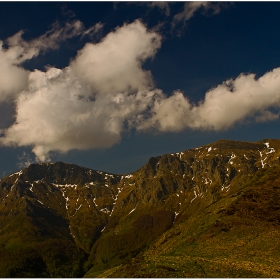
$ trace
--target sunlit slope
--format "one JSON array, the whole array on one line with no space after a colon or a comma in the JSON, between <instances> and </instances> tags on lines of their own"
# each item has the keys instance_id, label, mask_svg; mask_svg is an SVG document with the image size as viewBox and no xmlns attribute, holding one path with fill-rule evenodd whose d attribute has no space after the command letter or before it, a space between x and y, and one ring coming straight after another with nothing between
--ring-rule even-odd
<instances>
[{"instance_id":1,"label":"sunlit slope","mask_svg":"<svg viewBox=\"0 0 280 280\"><path fill-rule=\"evenodd\" d=\"M0 277L7 277L178 277L278 277L279 269L277 236L279 235L279 192L280 140L267 139L255 143L225 140L181 152L150 158L145 166L130 174L117 175L59 162L55 163L33 164L22 170L1 179L0 184Z\"/></svg>"},{"instance_id":2,"label":"sunlit slope","mask_svg":"<svg viewBox=\"0 0 280 280\"><path fill-rule=\"evenodd\" d=\"M193 214L179 220L142 254L126 263L117 267L97 273L89 272L86 276L105 277L213 277L217 278L226 277L280 277L280 258L279 254L280 246L279 240L280 224L280 165L258 171L249 182L245 183L238 191L230 190L226 196L222 196L219 200L202 209L196 209L195 200L193 206Z\"/></svg>"},{"instance_id":3,"label":"sunlit slope","mask_svg":"<svg viewBox=\"0 0 280 280\"><path fill-rule=\"evenodd\" d=\"M219 204L229 206L242 192L245 186L251 182L256 174L279 164L279 140L266 140L254 143L223 140L211 144L175 154L161 156L150 159L148 163L131 176L120 182L123 188L119 196L121 203L117 203L115 209L101 237L95 244L88 261L93 265L88 275L98 275L97 271L101 271L128 261L138 253L146 250L163 234L160 240L166 236L163 232L169 228L171 232L177 228L178 224L182 223L186 225L185 231L189 239L198 230L214 224L224 212ZM168 238L162 242L168 244L172 247L172 240ZM163 213L159 223L157 218L157 214ZM159 224L163 227L161 232ZM217 217L216 211L220 213ZM172 223L172 212L174 214Z\"/></svg>"}]
</instances>

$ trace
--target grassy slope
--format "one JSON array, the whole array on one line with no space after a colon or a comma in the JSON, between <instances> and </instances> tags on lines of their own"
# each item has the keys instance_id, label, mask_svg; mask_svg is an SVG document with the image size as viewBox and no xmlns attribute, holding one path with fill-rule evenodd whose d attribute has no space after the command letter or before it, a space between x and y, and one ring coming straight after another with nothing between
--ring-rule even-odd
<instances>
[{"instance_id":1,"label":"grassy slope","mask_svg":"<svg viewBox=\"0 0 280 280\"><path fill-rule=\"evenodd\" d=\"M279 240L280 220L280 167L275 167L258 171L249 183L245 184L240 190L232 189L223 197L215 203L186 219L178 219L170 230L166 232L142 255L132 259L125 264L100 272L88 272L85 277L217 277L280 277L280 244Z\"/></svg>"}]
</instances>

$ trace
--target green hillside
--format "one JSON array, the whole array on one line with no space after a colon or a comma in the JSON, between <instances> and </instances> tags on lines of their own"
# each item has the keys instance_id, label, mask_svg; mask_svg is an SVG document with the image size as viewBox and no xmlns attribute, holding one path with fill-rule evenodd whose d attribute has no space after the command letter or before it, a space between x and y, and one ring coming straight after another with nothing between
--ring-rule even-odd
<instances>
[{"instance_id":1,"label":"green hillside","mask_svg":"<svg viewBox=\"0 0 280 280\"><path fill-rule=\"evenodd\" d=\"M27 168L1 179L0 184L0 277L170 277L280 277L279 249L280 203L280 140L267 139L254 143L223 140L201 147L181 152L150 158L145 166L130 174L117 175L64 163L32 164Z\"/></svg>"}]
</instances>

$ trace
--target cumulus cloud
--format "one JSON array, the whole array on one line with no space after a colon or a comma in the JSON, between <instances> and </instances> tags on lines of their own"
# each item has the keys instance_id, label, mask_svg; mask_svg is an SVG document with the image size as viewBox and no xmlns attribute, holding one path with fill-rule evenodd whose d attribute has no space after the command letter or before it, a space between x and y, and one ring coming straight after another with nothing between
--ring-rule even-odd
<instances>
[{"instance_id":1,"label":"cumulus cloud","mask_svg":"<svg viewBox=\"0 0 280 280\"><path fill-rule=\"evenodd\" d=\"M143 69L143 63L148 59L152 59L161 45L161 37L157 32L149 30L140 20L117 28L105 36L99 43L87 43L72 60L68 66L62 69L49 67L44 71L35 70L29 72L17 65L12 64L13 58L5 55L9 49L2 50L5 63L0 64L0 73L3 67L14 67L15 79L22 76L23 81L13 89L11 84L6 90L7 94L5 99L9 93L13 96L16 108L15 122L3 131L0 140L1 145L31 146L38 161L49 161L50 151L66 152L72 149L84 150L94 148L107 148L119 142L125 132L134 129L141 131L155 130L165 132L172 131L177 132L187 128L196 129L208 129L217 130L226 129L238 122L248 119L254 119L258 122L273 120L279 117L280 99L280 67L268 73L257 79L253 74L242 74L235 79L228 80L207 92L204 99L195 105L183 93L177 90L170 96L165 95L161 90L155 87L151 72ZM15 42L19 42L19 46L23 45L17 34L13 39L15 43L10 43L12 49L17 46ZM32 47L41 45L38 38L33 40L36 44L28 42ZM76 34L85 31L73 27ZM22 162L28 162L29 157L24 155ZM55 43L48 46L56 46L56 39L49 40ZM38 47L37 53L44 49ZM11 90L19 92L14 95ZM39 37L44 41L45 36ZM60 34L65 34L61 29Z\"/></svg>"},{"instance_id":2,"label":"cumulus cloud","mask_svg":"<svg viewBox=\"0 0 280 280\"><path fill-rule=\"evenodd\" d=\"M28 85L19 95L16 100L16 122L5 131L5 137L1 139L3 145L33 146L33 151L41 162L48 160L49 151L65 152L71 149L84 149L109 147L120 141L125 121L130 129L152 103L159 90L150 90L154 88L151 73L142 69L142 65L145 60L153 57L161 42L161 36L154 32L149 32L141 22L137 21L131 24L121 27L110 33L98 44L88 43L84 47L66 68L62 69L51 67L45 72L37 70L29 73L28 80Z\"/></svg>"},{"instance_id":3,"label":"cumulus cloud","mask_svg":"<svg viewBox=\"0 0 280 280\"><path fill-rule=\"evenodd\" d=\"M27 86L28 78L28 71L25 70L21 67L14 64L14 60L12 56L11 58L3 48L3 43L4 42L0 41L1 46L0 53L0 102L6 101L15 98L16 94L22 90Z\"/></svg>"},{"instance_id":4,"label":"cumulus cloud","mask_svg":"<svg viewBox=\"0 0 280 280\"><path fill-rule=\"evenodd\" d=\"M28 81L29 71L25 70L21 65L22 63L35 57L51 49L57 49L64 40L78 36L92 35L99 32L102 27L102 23L97 23L96 25L86 29L80 20L74 20L76 21L68 22L62 27L57 21L54 25L53 23L52 29L35 39L27 41L22 38L24 31L21 30L14 35L5 40L5 42L1 41L0 42L0 102L11 100L16 97L17 94L28 86Z\"/></svg>"},{"instance_id":5,"label":"cumulus cloud","mask_svg":"<svg viewBox=\"0 0 280 280\"><path fill-rule=\"evenodd\" d=\"M267 73L258 79L256 79L254 74L245 75L243 74L238 77L234 80L229 80L206 93L204 102L196 109L199 121L194 125L195 127L212 128L216 130L225 129L231 126L236 122L244 119L249 116L254 117L256 113L265 111L268 112L268 107L279 107L280 103L280 67L272 71ZM270 117L268 113L266 117Z\"/></svg>"},{"instance_id":6,"label":"cumulus cloud","mask_svg":"<svg viewBox=\"0 0 280 280\"><path fill-rule=\"evenodd\" d=\"M154 85L151 73L142 69L143 62L154 56L161 43L161 36L153 32L147 32L145 26L136 20L134 23L118 28L113 32L109 33L100 43L96 44L89 43L84 46L70 66L73 70L78 78L85 83L91 86L93 92L99 92L105 94L111 94L115 92L136 91L146 89Z\"/></svg>"},{"instance_id":7,"label":"cumulus cloud","mask_svg":"<svg viewBox=\"0 0 280 280\"><path fill-rule=\"evenodd\" d=\"M162 131L179 131L185 128L220 130L227 129L236 123L247 119L252 118L259 122L274 120L278 118L279 114L274 113L273 110L280 108L280 68L277 68L257 79L254 74L242 74L235 79L228 80L207 92L203 101L198 104L193 104L180 92L175 92L172 96L160 98L152 109L152 116L138 127L142 130L153 128Z\"/></svg>"}]
</instances>

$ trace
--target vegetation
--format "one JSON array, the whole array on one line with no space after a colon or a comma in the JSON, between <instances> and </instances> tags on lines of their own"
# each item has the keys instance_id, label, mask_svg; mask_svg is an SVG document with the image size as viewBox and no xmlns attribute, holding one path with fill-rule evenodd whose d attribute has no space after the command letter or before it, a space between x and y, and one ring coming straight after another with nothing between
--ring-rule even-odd
<instances>
[{"instance_id":1,"label":"vegetation","mask_svg":"<svg viewBox=\"0 0 280 280\"><path fill-rule=\"evenodd\" d=\"M0 247L0 277L14 277L18 278L29 277L80 277L84 275L83 267L83 263L87 257L85 253L73 244L64 240L52 239L48 239L47 241L25 245L26 244L21 244L20 248L11 250L11 248L4 248L4 246Z\"/></svg>"},{"instance_id":2,"label":"vegetation","mask_svg":"<svg viewBox=\"0 0 280 280\"><path fill-rule=\"evenodd\" d=\"M89 259L88 266L93 265L93 269L91 271L103 270L120 264L127 261L136 256L141 252L148 248L152 244L154 240L171 227L173 223L174 215L172 212L164 210L159 210L152 215L146 214L139 215L130 225L125 226L130 228L123 233L118 233L111 230L97 241L93 247L90 258Z\"/></svg>"},{"instance_id":3,"label":"vegetation","mask_svg":"<svg viewBox=\"0 0 280 280\"><path fill-rule=\"evenodd\" d=\"M262 277L280 277L280 259L279 254L280 246L278 241L280 228L279 219L280 210L279 205L280 183L280 168L277 166L273 168L268 168L257 173L250 182L245 184L239 194L232 194L211 205L203 212L198 212L184 221L176 222L170 230L162 234L160 238L141 255L132 259L128 262L112 269L93 274L89 272L86 276L105 277L192 277L240 277L245 278Z\"/></svg>"},{"instance_id":4,"label":"vegetation","mask_svg":"<svg viewBox=\"0 0 280 280\"><path fill-rule=\"evenodd\" d=\"M222 140L209 145L180 153L151 158L147 164L132 174L122 176L95 171L69 164L62 163L34 165L0 180L0 277L126 277L245 277L280 277L279 235L280 225L280 140L265 140L255 143Z\"/></svg>"}]
</instances>

